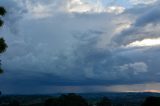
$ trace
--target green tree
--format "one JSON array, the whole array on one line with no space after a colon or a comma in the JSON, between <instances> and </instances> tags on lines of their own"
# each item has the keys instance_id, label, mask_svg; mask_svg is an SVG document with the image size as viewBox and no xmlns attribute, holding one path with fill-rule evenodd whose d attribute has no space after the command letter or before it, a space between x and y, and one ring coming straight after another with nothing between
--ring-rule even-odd
<instances>
[{"instance_id":1,"label":"green tree","mask_svg":"<svg viewBox=\"0 0 160 106\"><path fill-rule=\"evenodd\" d=\"M3 37L0 37L0 54L1 54L6 51L7 45ZM2 27L4 23L2 19L2 15L3 17L6 13L6 12L5 8L0 6L0 27ZM1 65L1 59L0 62L0 75L3 71Z\"/></svg>"}]
</instances>

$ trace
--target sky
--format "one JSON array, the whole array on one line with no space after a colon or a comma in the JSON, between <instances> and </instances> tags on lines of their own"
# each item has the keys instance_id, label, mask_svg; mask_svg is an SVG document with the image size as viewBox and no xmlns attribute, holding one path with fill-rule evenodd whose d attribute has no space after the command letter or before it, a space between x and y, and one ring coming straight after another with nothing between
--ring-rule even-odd
<instances>
[{"instance_id":1,"label":"sky","mask_svg":"<svg viewBox=\"0 0 160 106\"><path fill-rule=\"evenodd\" d=\"M7 51L3 54L1 54L2 66L4 70L4 73L0 75L0 90L5 94L42 94L61 93L76 92L80 93L91 92L142 92L147 91L156 92L160 92L160 64L160 56L159 58L160 50L160 12L159 14L160 6L160 2L157 0L44 0L0 0L0 5L5 7L8 13L3 18L5 24L0 30L0 34L6 41L8 45Z\"/></svg>"}]
</instances>

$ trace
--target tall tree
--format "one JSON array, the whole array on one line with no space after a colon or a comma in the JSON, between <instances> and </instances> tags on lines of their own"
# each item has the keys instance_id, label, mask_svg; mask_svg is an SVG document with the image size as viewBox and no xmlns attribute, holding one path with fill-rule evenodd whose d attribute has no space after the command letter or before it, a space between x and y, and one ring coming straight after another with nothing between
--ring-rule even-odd
<instances>
[{"instance_id":1,"label":"tall tree","mask_svg":"<svg viewBox=\"0 0 160 106\"><path fill-rule=\"evenodd\" d=\"M0 54L1 54L6 51L7 45L3 37L0 37ZM4 23L2 19L2 18L6 13L6 12L5 8L0 6L0 27L2 27ZM0 62L0 75L3 71L1 65L1 59Z\"/></svg>"}]
</instances>

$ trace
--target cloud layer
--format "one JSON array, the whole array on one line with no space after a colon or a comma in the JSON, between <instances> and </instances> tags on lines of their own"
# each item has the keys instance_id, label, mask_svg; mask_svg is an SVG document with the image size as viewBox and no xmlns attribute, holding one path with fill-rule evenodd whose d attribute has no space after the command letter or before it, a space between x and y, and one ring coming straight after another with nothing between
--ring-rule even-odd
<instances>
[{"instance_id":1,"label":"cloud layer","mask_svg":"<svg viewBox=\"0 0 160 106\"><path fill-rule=\"evenodd\" d=\"M111 86L129 84L142 84L152 82L160 82L159 77L160 73L158 69L160 68L158 64L160 60L158 56L160 51L159 45L156 45L148 47L130 47L129 44L146 39L156 38L160 37L159 32L159 12L157 12L160 8L157 1L154 5L154 3L141 4L141 6L136 5L131 8L128 8L116 5L105 6L102 2L96 2L77 0L58 0L52 1L48 0L44 2L43 0L35 1L37 0L25 0L27 1L16 0L12 1L8 0L2 0L1 2L6 8L8 12L4 19L6 23L4 27L1 29L0 34L4 36L9 46L8 50L2 57L5 73L0 78L1 89L6 92L15 93L19 89L23 89L27 91L31 91L30 85L38 94L42 87L43 88L47 89L58 86L91 86Z\"/></svg>"}]
</instances>

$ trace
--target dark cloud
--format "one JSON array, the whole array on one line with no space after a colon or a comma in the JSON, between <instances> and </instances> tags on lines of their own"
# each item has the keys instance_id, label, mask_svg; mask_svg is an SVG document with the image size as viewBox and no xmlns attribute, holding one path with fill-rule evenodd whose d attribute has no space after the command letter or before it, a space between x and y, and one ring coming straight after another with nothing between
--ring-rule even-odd
<instances>
[{"instance_id":1,"label":"dark cloud","mask_svg":"<svg viewBox=\"0 0 160 106\"><path fill-rule=\"evenodd\" d=\"M130 28L127 29L122 31L122 32L118 34L113 37L113 41L115 41L119 46L119 44L124 45L126 45L130 43L138 40L142 40L146 38L155 38L159 37L159 24L160 20L159 19L160 15L158 11L159 11L160 7L159 8L159 4L158 0L155 4L142 6L135 6L134 8L130 9L123 14L123 15L127 14L131 19L132 20L134 20L131 25Z\"/></svg>"},{"instance_id":2,"label":"dark cloud","mask_svg":"<svg viewBox=\"0 0 160 106\"><path fill-rule=\"evenodd\" d=\"M158 24L160 22L159 17L160 19L160 13L158 11L160 10L159 6L155 7L151 7L151 10L150 10L145 13L139 18L136 20L135 26L144 26L148 24Z\"/></svg>"},{"instance_id":3,"label":"dark cloud","mask_svg":"<svg viewBox=\"0 0 160 106\"><path fill-rule=\"evenodd\" d=\"M32 92L37 93L43 89L49 90L57 86L108 86L130 84L139 84L151 82L159 82L159 66L160 58L158 58L159 50L159 46L151 47L125 47L130 43L141 39L155 37L159 37L159 26L158 21L159 13L157 12L159 7L158 5L148 6L141 8L132 8L121 14L116 15L111 13L71 13L64 11L59 12L52 11L46 14L42 14L38 11L36 15L29 11L25 2L9 2L4 2L8 10L12 10L4 19L9 22L1 31L8 43L9 47L7 51L2 57L5 73L0 78L1 89L5 92L13 93L21 93L25 91L28 93ZM46 3L40 1L40 8L44 11L43 5L47 5L49 1ZM33 1L28 4L30 6L36 6L37 2ZM126 28L124 25L129 25L132 27ZM52 9L54 6L47 6ZM149 27L148 24L154 24ZM55 2L52 4L60 4ZM41 15L45 15L45 17L41 17ZM15 33L16 30L19 33ZM78 91L80 88L76 88Z\"/></svg>"}]
</instances>

